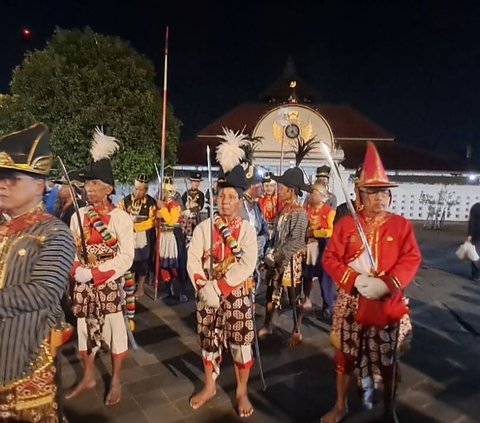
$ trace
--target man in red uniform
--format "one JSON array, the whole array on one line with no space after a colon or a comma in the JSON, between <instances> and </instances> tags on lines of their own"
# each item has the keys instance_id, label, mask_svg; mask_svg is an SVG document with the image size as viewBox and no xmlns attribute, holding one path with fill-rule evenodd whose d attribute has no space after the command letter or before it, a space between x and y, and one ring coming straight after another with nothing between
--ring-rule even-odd
<instances>
[{"instance_id":1,"label":"man in red uniform","mask_svg":"<svg viewBox=\"0 0 480 423\"><path fill-rule=\"evenodd\" d=\"M309 196L309 203L306 208L308 220L308 225L306 237L307 241L307 254L306 263L303 272L303 282L305 299L303 305L304 310L312 308L310 296L312 290L314 277L319 279L323 301L322 310L322 315L330 318L333 311L333 307L335 296L335 287L331 279L327 273L323 271L321 261L325 247L333 232L333 223L335 216L335 210L326 203L329 198L329 194L325 185L321 183L315 183L312 187L313 192Z\"/></svg>"},{"instance_id":2,"label":"man in red uniform","mask_svg":"<svg viewBox=\"0 0 480 423\"><path fill-rule=\"evenodd\" d=\"M338 297L335 306L331 340L336 349L335 358L337 377L337 397L335 407L320 420L325 423L337 422L347 414L347 394L352 372L357 367L361 378L382 377L384 387L384 422L396 422L393 404L398 341L399 337L400 320L408 311L403 294L404 289L412 280L421 262L421 255L411 223L402 217L388 212L391 196L390 188L395 187L387 178L382 162L374 145L369 142L361 175L357 185L360 197L358 217L371 251L376 270L372 271L370 261L352 216L345 216L336 225L331 239L324 252L323 266L338 286Z\"/></svg>"},{"instance_id":3,"label":"man in red uniform","mask_svg":"<svg viewBox=\"0 0 480 423\"><path fill-rule=\"evenodd\" d=\"M266 172L262 178L264 194L258 199L258 203L268 225L271 232L277 215L277 203L276 184L272 177L272 172Z\"/></svg>"}]
</instances>

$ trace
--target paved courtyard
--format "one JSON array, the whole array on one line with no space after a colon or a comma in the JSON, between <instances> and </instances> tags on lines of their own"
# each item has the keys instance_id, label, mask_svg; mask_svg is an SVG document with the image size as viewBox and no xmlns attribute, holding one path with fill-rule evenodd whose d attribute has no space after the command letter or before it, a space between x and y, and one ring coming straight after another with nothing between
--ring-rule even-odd
<instances>
[{"instance_id":1,"label":"paved courtyard","mask_svg":"<svg viewBox=\"0 0 480 423\"><path fill-rule=\"evenodd\" d=\"M448 224L443 231L424 231L420 223L415 226L424 258L422 268L408 290L414 325L413 348L403 356L401 366L402 381L398 397L398 413L401 422L480 422L480 341L480 286L468 279L469 267L455 257L454 252L465 236L466 224ZM226 354L216 397L202 409L194 411L188 406L189 397L202 386L202 368L195 329L194 301L184 304L168 303L143 297L137 306L137 328L134 334L141 348L126 357L123 374L123 399L119 405L108 408L103 405L110 368L109 356L105 354L97 359L97 388L65 403L65 412L70 422L148 423L227 422L241 421L234 409L235 380L231 362ZM287 310L278 318L273 336L260 344L265 375L268 387L262 392L258 366L254 367L250 384L251 399L255 407L255 414L246 420L252 422L316 422L333 405L335 386L332 349L328 342L329 325L318 319L315 310L304 321L304 341L299 347L289 348L283 344L291 329L291 315ZM73 385L81 376L81 367L73 341L62 349L62 383L65 390ZM351 391L350 406L353 416L345 419L345 423L368 422L379 416L380 408L376 407L371 411L362 411L355 390ZM263 322L263 297L260 291L257 321ZM319 304L319 290L317 285L313 301Z\"/></svg>"}]
</instances>

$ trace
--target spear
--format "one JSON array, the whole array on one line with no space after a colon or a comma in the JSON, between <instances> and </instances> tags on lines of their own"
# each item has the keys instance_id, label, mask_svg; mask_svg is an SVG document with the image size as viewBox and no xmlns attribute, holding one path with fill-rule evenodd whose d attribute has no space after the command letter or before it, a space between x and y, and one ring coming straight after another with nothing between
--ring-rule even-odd
<instances>
[{"instance_id":1,"label":"spear","mask_svg":"<svg viewBox=\"0 0 480 423\"><path fill-rule=\"evenodd\" d=\"M162 117L161 147L161 158L160 175L157 168L157 174L159 177L159 198L162 199L163 187L163 183L165 168L165 156L166 134L167 101L167 91L168 69L168 50L169 28L167 25L165 35L164 64L164 73L163 94ZM154 300L157 301L159 277L159 263L160 259L159 254L161 231L161 227L159 226L157 237L156 266L155 273L154 296Z\"/></svg>"},{"instance_id":2,"label":"spear","mask_svg":"<svg viewBox=\"0 0 480 423\"><path fill-rule=\"evenodd\" d=\"M166 134L166 127L167 105L167 91L168 69L168 48L169 30L169 26L166 27L165 40L164 65L164 72L163 95L162 120L161 148L161 181L163 184L163 179L165 168L165 156Z\"/></svg>"},{"instance_id":3,"label":"spear","mask_svg":"<svg viewBox=\"0 0 480 423\"><path fill-rule=\"evenodd\" d=\"M76 194L74 189L62 158L59 156L57 157L61 167L61 170L64 176L67 183L72 201L74 208L76 218L77 218L80 236L83 260L86 265L88 261L88 256L87 251L85 235L83 231L83 226L79 210L79 207Z\"/></svg>"}]
</instances>

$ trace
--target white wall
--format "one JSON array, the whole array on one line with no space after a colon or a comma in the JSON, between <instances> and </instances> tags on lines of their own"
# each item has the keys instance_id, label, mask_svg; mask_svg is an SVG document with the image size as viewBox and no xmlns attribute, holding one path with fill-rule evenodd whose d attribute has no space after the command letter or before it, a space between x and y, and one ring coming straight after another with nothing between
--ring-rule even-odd
<instances>
[{"instance_id":1,"label":"white wall","mask_svg":"<svg viewBox=\"0 0 480 423\"><path fill-rule=\"evenodd\" d=\"M437 199L439 191L446 188L450 192L454 193L453 198L459 199L459 204L455 205L450 208L450 213L446 218L447 221L463 222L468 221L469 213L470 209L474 203L480 202L480 185L461 185L427 184L421 182L422 177L418 176L419 182L415 183L399 183L399 187L392 189L393 198L390 210L407 218L413 220L426 220L428 212L428 204L420 204L420 197L422 192L432 195ZM336 195L338 204L344 203L345 199L341 188L336 178L330 177L330 190ZM113 199L115 204L124 196L132 192L132 186L116 184L116 194ZM349 180L349 176L354 172L351 170L346 170L341 167L341 175L349 193L353 193L353 185ZM186 188L183 178L175 178L174 183L176 184L178 192L183 193ZM149 187L149 194L156 198L157 184L152 182ZM203 180L200 185L200 189L205 193L207 189L207 181ZM304 168L305 172L310 175L315 173L315 168Z\"/></svg>"}]
</instances>

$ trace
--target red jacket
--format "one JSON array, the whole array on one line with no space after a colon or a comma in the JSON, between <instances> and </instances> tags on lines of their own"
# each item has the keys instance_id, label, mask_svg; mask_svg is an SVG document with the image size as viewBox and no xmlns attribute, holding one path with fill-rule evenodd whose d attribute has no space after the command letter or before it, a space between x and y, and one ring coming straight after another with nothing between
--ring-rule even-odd
<instances>
[{"instance_id":1,"label":"red jacket","mask_svg":"<svg viewBox=\"0 0 480 423\"><path fill-rule=\"evenodd\" d=\"M389 213L379 217L372 222L368 222L360 211L358 216L365 233L377 266L378 276L386 283L393 295L404 289L413 279L421 263L421 255L411 223L401 216ZM363 252L364 248L352 216L348 215L341 219L335 226L332 237L325 249L322 262L325 269L339 287L349 294L355 293L354 286L355 280L359 273L349 267L349 263L357 258Z\"/></svg>"}]
</instances>

